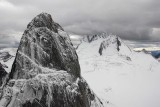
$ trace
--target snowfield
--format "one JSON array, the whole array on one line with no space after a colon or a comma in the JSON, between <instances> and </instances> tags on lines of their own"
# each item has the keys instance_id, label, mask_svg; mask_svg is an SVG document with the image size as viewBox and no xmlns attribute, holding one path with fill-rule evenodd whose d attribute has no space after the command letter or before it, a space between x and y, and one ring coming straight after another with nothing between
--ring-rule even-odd
<instances>
[{"instance_id":1,"label":"snowfield","mask_svg":"<svg viewBox=\"0 0 160 107\"><path fill-rule=\"evenodd\" d=\"M160 107L160 82L159 84L160 78L160 63L156 60L150 55L142 52L140 53L132 51L128 46L124 44L122 40L119 38L121 43L120 50L121 51L117 51L116 46L116 42L114 41L116 36L112 35L108 37L104 39L105 38L100 38L89 43L90 42L82 42L77 50L77 53L79 57L79 61L80 63L82 76L86 79L91 88L103 102L103 103L107 103L105 107ZM101 44L104 40L108 46L103 50L103 52L101 56L99 53L99 48Z\"/></svg>"}]
</instances>

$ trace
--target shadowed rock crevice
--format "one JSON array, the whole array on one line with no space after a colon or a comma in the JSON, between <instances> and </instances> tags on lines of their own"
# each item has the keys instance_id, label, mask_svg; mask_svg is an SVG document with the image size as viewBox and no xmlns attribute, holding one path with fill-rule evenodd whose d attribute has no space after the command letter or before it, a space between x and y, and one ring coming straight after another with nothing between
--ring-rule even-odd
<instances>
[{"instance_id":1,"label":"shadowed rock crevice","mask_svg":"<svg viewBox=\"0 0 160 107\"><path fill-rule=\"evenodd\" d=\"M116 40L117 38L117 51L120 51L121 42L119 40L117 36Z\"/></svg>"},{"instance_id":2,"label":"shadowed rock crevice","mask_svg":"<svg viewBox=\"0 0 160 107\"><path fill-rule=\"evenodd\" d=\"M0 62L0 88L1 86L2 85L6 75L7 75L7 73L3 67L3 66Z\"/></svg>"}]
</instances>

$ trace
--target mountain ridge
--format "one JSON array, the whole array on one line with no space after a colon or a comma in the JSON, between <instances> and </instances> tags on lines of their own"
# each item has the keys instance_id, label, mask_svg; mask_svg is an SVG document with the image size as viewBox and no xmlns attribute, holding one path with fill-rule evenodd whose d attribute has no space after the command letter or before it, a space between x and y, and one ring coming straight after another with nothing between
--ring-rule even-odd
<instances>
[{"instance_id":1,"label":"mountain ridge","mask_svg":"<svg viewBox=\"0 0 160 107\"><path fill-rule=\"evenodd\" d=\"M156 81L159 81L160 73L159 71L160 67L160 63L149 54L147 54L143 52L135 52L124 43L122 39L121 40L118 36L118 40L117 42L117 36L113 35L106 35L106 38L101 38L94 40L90 42L86 41L83 41L79 46L77 50L76 50L79 57L80 66L81 66L82 75L86 80L95 93L97 94L102 101L103 102L108 102L107 106L110 107L149 107L154 106L159 107L156 105L159 105L159 101L157 101L157 95L160 95L159 89L160 89L159 83ZM104 48L101 50L102 54L99 53L100 47ZM121 45L118 45L119 49L117 49L117 47L118 42L119 41ZM100 45L103 44L103 47ZM145 102L148 101L150 102Z\"/></svg>"}]
</instances>

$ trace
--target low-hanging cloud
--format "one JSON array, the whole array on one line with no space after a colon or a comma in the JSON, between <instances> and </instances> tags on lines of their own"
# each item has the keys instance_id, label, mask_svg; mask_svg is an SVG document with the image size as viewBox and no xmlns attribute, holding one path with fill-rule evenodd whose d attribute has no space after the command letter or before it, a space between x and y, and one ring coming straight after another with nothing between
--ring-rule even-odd
<instances>
[{"instance_id":1,"label":"low-hanging cloud","mask_svg":"<svg viewBox=\"0 0 160 107\"><path fill-rule=\"evenodd\" d=\"M159 21L160 13L160 0L0 0L0 46L2 44L16 44L19 40L28 23L33 17L42 12L49 12L52 16L54 21L58 22L66 31L83 35L88 34L92 34L102 32L106 32L115 34L125 39L138 40L151 40L156 41L160 40L160 19Z\"/></svg>"}]
</instances>

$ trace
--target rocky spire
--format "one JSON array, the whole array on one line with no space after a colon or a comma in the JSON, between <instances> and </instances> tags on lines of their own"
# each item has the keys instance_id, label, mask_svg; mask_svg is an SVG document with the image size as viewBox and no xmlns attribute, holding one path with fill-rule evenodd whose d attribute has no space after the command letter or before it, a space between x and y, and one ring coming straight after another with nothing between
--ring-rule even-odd
<instances>
[{"instance_id":1,"label":"rocky spire","mask_svg":"<svg viewBox=\"0 0 160 107\"><path fill-rule=\"evenodd\" d=\"M57 23L53 21L51 15L46 13L42 13L38 15L28 24L27 28L29 29L42 27L46 27L51 30L55 32L56 33L58 33L58 30L63 30L63 28Z\"/></svg>"},{"instance_id":2,"label":"rocky spire","mask_svg":"<svg viewBox=\"0 0 160 107\"><path fill-rule=\"evenodd\" d=\"M75 49L74 49L68 36L59 25L53 21L50 15L46 13L42 13L34 18L29 24L22 37L16 56L12 69L7 82L5 86L3 87L3 91L0 95L0 106L7 107L103 107L103 104L101 102L92 91L89 87L85 80L81 77L80 72L80 68L77 55Z\"/></svg>"},{"instance_id":3,"label":"rocky spire","mask_svg":"<svg viewBox=\"0 0 160 107\"><path fill-rule=\"evenodd\" d=\"M11 72L11 78L17 78L15 79L21 78L27 78L34 75L33 74L33 73L28 73L32 71L41 72L40 70L36 70L34 69L39 69L39 66L46 67L50 68L51 69L65 70L70 73L76 76L80 76L80 68L77 55L73 47L67 34L65 35L60 35L57 30L61 30L59 32L62 32L62 27L58 24L54 22L49 14L45 13L41 13L32 20L27 27L22 37L18 50L16 57L16 59L13 65L13 68ZM25 77L24 76L25 73Z\"/></svg>"}]
</instances>

